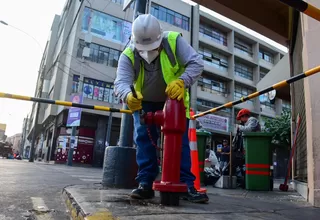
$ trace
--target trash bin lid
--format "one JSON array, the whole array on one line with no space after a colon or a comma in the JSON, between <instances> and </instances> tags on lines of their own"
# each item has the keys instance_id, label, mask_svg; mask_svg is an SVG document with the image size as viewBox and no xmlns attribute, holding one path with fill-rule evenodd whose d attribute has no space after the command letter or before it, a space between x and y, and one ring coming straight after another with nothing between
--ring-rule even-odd
<instances>
[{"instance_id":1,"label":"trash bin lid","mask_svg":"<svg viewBox=\"0 0 320 220\"><path fill-rule=\"evenodd\" d=\"M266 132L244 132L243 135L245 137L272 137L273 135L272 133Z\"/></svg>"}]
</instances>

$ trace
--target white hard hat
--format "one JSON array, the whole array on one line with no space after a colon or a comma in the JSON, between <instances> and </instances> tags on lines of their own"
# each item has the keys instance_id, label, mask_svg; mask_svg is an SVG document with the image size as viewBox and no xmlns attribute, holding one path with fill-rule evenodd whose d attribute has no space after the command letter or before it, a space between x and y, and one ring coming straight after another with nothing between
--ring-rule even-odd
<instances>
[{"instance_id":1,"label":"white hard hat","mask_svg":"<svg viewBox=\"0 0 320 220\"><path fill-rule=\"evenodd\" d=\"M132 25L132 41L134 45L137 50L146 51L150 51L155 49L159 47L162 41L163 36L163 32L160 23L157 18L150 14L142 14L137 17L134 21Z\"/></svg>"}]
</instances>

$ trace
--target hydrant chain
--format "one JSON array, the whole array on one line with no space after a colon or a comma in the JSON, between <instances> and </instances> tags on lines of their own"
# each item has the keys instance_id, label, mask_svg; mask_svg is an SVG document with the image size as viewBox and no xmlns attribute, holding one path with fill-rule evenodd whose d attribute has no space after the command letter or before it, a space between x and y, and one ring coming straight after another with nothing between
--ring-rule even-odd
<instances>
[{"instance_id":1,"label":"hydrant chain","mask_svg":"<svg viewBox=\"0 0 320 220\"><path fill-rule=\"evenodd\" d=\"M149 139L150 139L151 143L157 150L161 151L162 149L162 148L157 146L157 144L155 144L152 137L150 128L148 127L147 126L147 131Z\"/></svg>"}]
</instances>

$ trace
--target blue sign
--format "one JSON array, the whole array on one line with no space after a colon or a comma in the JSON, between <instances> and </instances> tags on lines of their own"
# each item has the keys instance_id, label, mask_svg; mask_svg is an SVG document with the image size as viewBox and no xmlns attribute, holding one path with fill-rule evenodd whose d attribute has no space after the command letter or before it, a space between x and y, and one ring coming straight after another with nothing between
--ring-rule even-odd
<instances>
[{"instance_id":1,"label":"blue sign","mask_svg":"<svg viewBox=\"0 0 320 220\"><path fill-rule=\"evenodd\" d=\"M71 107L69 110L68 114L67 125L68 127L79 126L80 126L81 116L82 109L80 108L75 107ZM75 103L82 103L83 99L82 95L73 95L71 99L72 102Z\"/></svg>"}]
</instances>

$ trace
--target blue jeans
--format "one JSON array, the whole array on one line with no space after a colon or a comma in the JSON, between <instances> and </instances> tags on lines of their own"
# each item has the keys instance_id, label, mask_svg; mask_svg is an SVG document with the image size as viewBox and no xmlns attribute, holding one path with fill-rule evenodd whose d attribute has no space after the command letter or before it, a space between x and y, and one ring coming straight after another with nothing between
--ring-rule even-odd
<instances>
[{"instance_id":1,"label":"blue jeans","mask_svg":"<svg viewBox=\"0 0 320 220\"><path fill-rule=\"evenodd\" d=\"M159 172L159 169L157 161L157 150L152 144L147 131L148 126L154 143L157 143L158 137L157 127L154 125L141 125L140 122L139 111L133 113L134 123L134 140L137 146L136 157L137 163L139 168L138 173L136 180L141 184L145 184L151 187L154 180L155 180ZM181 163L180 168L180 182L186 183L189 188L194 186L195 176L191 172L191 162L189 142L188 135L189 121L187 118L187 127L185 132L183 136L182 151ZM142 104L142 109L146 112L154 112L158 110L162 110L164 106L164 103L144 102Z\"/></svg>"}]
</instances>

